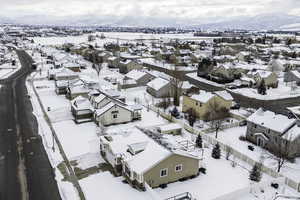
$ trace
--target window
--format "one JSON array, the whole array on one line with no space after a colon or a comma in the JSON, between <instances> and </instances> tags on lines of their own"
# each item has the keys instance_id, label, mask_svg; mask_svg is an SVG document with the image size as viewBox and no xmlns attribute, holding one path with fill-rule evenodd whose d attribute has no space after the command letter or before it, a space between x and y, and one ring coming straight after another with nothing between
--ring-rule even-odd
<instances>
[{"instance_id":1,"label":"window","mask_svg":"<svg viewBox=\"0 0 300 200\"><path fill-rule=\"evenodd\" d=\"M183 171L182 170L182 164L179 164L175 166L175 172Z\"/></svg>"},{"instance_id":2,"label":"window","mask_svg":"<svg viewBox=\"0 0 300 200\"><path fill-rule=\"evenodd\" d=\"M198 106L198 102L196 102L196 106Z\"/></svg>"},{"instance_id":3,"label":"window","mask_svg":"<svg viewBox=\"0 0 300 200\"><path fill-rule=\"evenodd\" d=\"M160 170L160 177L164 177L168 175L168 169L164 169Z\"/></svg>"},{"instance_id":4,"label":"window","mask_svg":"<svg viewBox=\"0 0 300 200\"><path fill-rule=\"evenodd\" d=\"M117 114L113 114L113 118L115 119L119 116Z\"/></svg>"},{"instance_id":5,"label":"window","mask_svg":"<svg viewBox=\"0 0 300 200\"><path fill-rule=\"evenodd\" d=\"M257 128L257 125L255 123L254 128Z\"/></svg>"}]
</instances>

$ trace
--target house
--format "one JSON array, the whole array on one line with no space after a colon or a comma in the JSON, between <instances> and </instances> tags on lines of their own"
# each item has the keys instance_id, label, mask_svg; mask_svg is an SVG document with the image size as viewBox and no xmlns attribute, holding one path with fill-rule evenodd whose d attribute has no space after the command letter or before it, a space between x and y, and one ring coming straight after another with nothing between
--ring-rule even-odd
<instances>
[{"instance_id":1,"label":"house","mask_svg":"<svg viewBox=\"0 0 300 200\"><path fill-rule=\"evenodd\" d=\"M105 95L101 93L99 95L94 97L95 98L90 99L90 101L92 105L95 109L99 109L103 107L112 101Z\"/></svg>"},{"instance_id":2,"label":"house","mask_svg":"<svg viewBox=\"0 0 300 200\"><path fill-rule=\"evenodd\" d=\"M269 62L267 70L271 72L274 72L278 74L281 72L282 72L286 69L285 68L282 62L278 59L273 59Z\"/></svg>"},{"instance_id":3,"label":"house","mask_svg":"<svg viewBox=\"0 0 300 200\"><path fill-rule=\"evenodd\" d=\"M71 100L77 97L78 96L88 97L90 90L84 81L80 79L77 80L72 82L69 82L69 83L66 89L66 97Z\"/></svg>"},{"instance_id":4,"label":"house","mask_svg":"<svg viewBox=\"0 0 300 200\"><path fill-rule=\"evenodd\" d=\"M278 86L278 77L276 73L274 72L265 71L261 70L256 70L258 71L250 72L248 74L249 77L254 79L256 83L255 82L256 86L259 86L262 80L264 80L266 87L270 87L275 88Z\"/></svg>"},{"instance_id":5,"label":"house","mask_svg":"<svg viewBox=\"0 0 300 200\"><path fill-rule=\"evenodd\" d=\"M61 68L56 70L55 69L54 77L53 75L54 80L58 81L61 80L73 80L79 78L78 74L67 68Z\"/></svg>"},{"instance_id":6,"label":"house","mask_svg":"<svg viewBox=\"0 0 300 200\"><path fill-rule=\"evenodd\" d=\"M168 124L157 126L157 131L160 133L165 134L180 135L181 135L182 131L182 127L179 124L175 123L172 123Z\"/></svg>"},{"instance_id":7,"label":"house","mask_svg":"<svg viewBox=\"0 0 300 200\"><path fill-rule=\"evenodd\" d=\"M108 67L111 68L117 68L119 63L119 59L120 60L118 57L112 56L113 57L108 57L107 59Z\"/></svg>"},{"instance_id":8,"label":"house","mask_svg":"<svg viewBox=\"0 0 300 200\"><path fill-rule=\"evenodd\" d=\"M239 61L247 62L251 60L251 56L250 52L241 51L243 52L239 52L236 56Z\"/></svg>"},{"instance_id":9,"label":"house","mask_svg":"<svg viewBox=\"0 0 300 200\"><path fill-rule=\"evenodd\" d=\"M85 122L92 121L93 111L94 110L91 104L88 99L82 96L79 96L77 97L71 101L71 111L73 116L76 123L80 123Z\"/></svg>"},{"instance_id":10,"label":"house","mask_svg":"<svg viewBox=\"0 0 300 200\"><path fill-rule=\"evenodd\" d=\"M57 95L65 94L64 95L67 93L67 88L69 84L69 81L63 80L59 81L55 81L55 91Z\"/></svg>"},{"instance_id":11,"label":"house","mask_svg":"<svg viewBox=\"0 0 300 200\"><path fill-rule=\"evenodd\" d=\"M200 94L194 94L190 96L183 95L183 101L182 112L190 113L195 115L198 118L204 120L212 120L222 118L226 116L228 111L232 105L233 99L231 95L226 91L220 91L213 93L210 92L200 91ZM217 112L214 116L209 114L213 112Z\"/></svg>"},{"instance_id":12,"label":"house","mask_svg":"<svg viewBox=\"0 0 300 200\"><path fill-rule=\"evenodd\" d=\"M261 147L266 149L275 154L284 154L288 158L294 158L300 156L300 124L298 119L290 119L286 116L269 111L265 111L261 108L247 118L247 125L246 138L253 143Z\"/></svg>"},{"instance_id":13,"label":"house","mask_svg":"<svg viewBox=\"0 0 300 200\"><path fill-rule=\"evenodd\" d=\"M68 62L63 64L62 63L62 67L66 68L74 72L80 72L81 66L80 64L73 62Z\"/></svg>"},{"instance_id":14,"label":"house","mask_svg":"<svg viewBox=\"0 0 300 200\"><path fill-rule=\"evenodd\" d=\"M106 105L99 109L96 109L94 113L94 120L97 125L102 125L106 126L111 125L125 123L132 122L130 121L141 119L141 107L133 107L117 103L112 101Z\"/></svg>"},{"instance_id":15,"label":"house","mask_svg":"<svg viewBox=\"0 0 300 200\"><path fill-rule=\"evenodd\" d=\"M100 136L100 149L102 154L113 167L118 175L122 174L131 185L141 190L145 190L145 184L148 184L152 189L161 185L197 176L200 166L198 155L193 155L181 150L168 148L162 145L138 129L136 128L129 131L122 131L114 135Z\"/></svg>"},{"instance_id":16,"label":"house","mask_svg":"<svg viewBox=\"0 0 300 200\"><path fill-rule=\"evenodd\" d=\"M139 86L143 86L147 84L149 82L155 78L156 77L151 74L140 70L132 70L126 74L125 77L129 78L127 79L130 79L134 80L137 84Z\"/></svg>"},{"instance_id":17,"label":"house","mask_svg":"<svg viewBox=\"0 0 300 200\"><path fill-rule=\"evenodd\" d=\"M284 82L288 83L293 82L295 82L298 86L300 83L300 73L296 70L291 70L293 71L288 71L284 73Z\"/></svg>"},{"instance_id":18,"label":"house","mask_svg":"<svg viewBox=\"0 0 300 200\"><path fill-rule=\"evenodd\" d=\"M143 67L144 66L140 64L136 61L132 60L127 59L129 60L124 61L120 61L119 66L118 65L120 73L127 73L131 71L131 70L142 69Z\"/></svg>"},{"instance_id":19,"label":"house","mask_svg":"<svg viewBox=\"0 0 300 200\"><path fill-rule=\"evenodd\" d=\"M170 97L172 92L172 86L170 82L170 81L167 80L159 77L154 79L147 84L147 92L153 96L157 98Z\"/></svg>"}]
</instances>

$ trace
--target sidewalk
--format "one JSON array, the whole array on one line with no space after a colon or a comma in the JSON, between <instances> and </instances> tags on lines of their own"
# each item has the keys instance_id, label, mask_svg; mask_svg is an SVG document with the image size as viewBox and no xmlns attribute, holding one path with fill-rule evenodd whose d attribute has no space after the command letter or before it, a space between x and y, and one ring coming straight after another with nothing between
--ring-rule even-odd
<instances>
[{"instance_id":1,"label":"sidewalk","mask_svg":"<svg viewBox=\"0 0 300 200\"><path fill-rule=\"evenodd\" d=\"M78 179L67 157L61 144L53 127L50 121L50 119L43 105L42 104L41 100L37 91L33 84L35 80L34 78L37 73L36 72L33 76L32 74L29 80L30 86L33 90L35 95L36 96L44 118L51 131L53 139L55 142L59 150L59 152L63 159L63 162L66 167L66 172L68 175L68 180L72 182L72 183L76 189L81 200L85 200L85 197L83 192L79 184Z\"/></svg>"}]
</instances>

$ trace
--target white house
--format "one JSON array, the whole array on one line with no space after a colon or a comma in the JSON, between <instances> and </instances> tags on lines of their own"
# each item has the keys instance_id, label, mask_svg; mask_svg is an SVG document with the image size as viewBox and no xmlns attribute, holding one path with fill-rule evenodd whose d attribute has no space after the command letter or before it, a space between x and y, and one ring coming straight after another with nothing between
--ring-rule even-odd
<instances>
[{"instance_id":1,"label":"white house","mask_svg":"<svg viewBox=\"0 0 300 200\"><path fill-rule=\"evenodd\" d=\"M94 115L94 119L96 124L98 125L102 125L106 126L116 124L127 123L132 121L136 119L140 119L141 117L141 113L140 115L141 108L135 108L128 106L122 105L115 102L111 102L99 109L95 110Z\"/></svg>"}]
</instances>

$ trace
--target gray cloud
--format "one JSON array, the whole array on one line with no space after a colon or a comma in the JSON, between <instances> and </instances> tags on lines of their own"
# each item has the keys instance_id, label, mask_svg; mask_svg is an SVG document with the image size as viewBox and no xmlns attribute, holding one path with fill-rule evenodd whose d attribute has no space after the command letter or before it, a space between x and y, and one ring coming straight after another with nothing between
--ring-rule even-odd
<instances>
[{"instance_id":1,"label":"gray cloud","mask_svg":"<svg viewBox=\"0 0 300 200\"><path fill-rule=\"evenodd\" d=\"M38 21L46 20L71 17L92 16L99 19L141 18L152 17L176 20L186 20L208 22L212 19L218 19L222 20L237 16L252 16L269 13L280 13L296 15L300 16L300 0L175 0L113 0L109 1L105 0L8 0L10 1L1 0L1 11L0 16L5 16L14 19L25 19L29 17L38 16L43 18Z\"/></svg>"}]
</instances>

